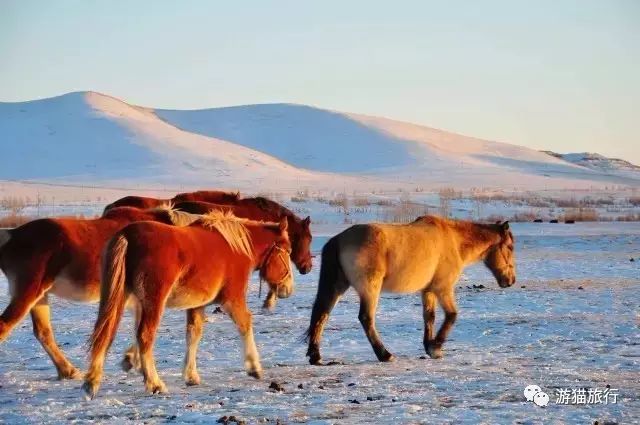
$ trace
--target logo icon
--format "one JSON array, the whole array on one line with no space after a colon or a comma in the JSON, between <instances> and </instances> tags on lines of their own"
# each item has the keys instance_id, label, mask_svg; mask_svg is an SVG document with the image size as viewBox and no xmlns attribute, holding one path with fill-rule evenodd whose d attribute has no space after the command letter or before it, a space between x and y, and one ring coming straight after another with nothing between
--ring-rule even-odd
<instances>
[{"instance_id":1,"label":"logo icon","mask_svg":"<svg viewBox=\"0 0 640 425\"><path fill-rule=\"evenodd\" d=\"M533 402L540 407L544 407L548 405L550 397L544 392L542 390L538 385L528 385L523 392L525 397L528 402Z\"/></svg>"},{"instance_id":2,"label":"logo icon","mask_svg":"<svg viewBox=\"0 0 640 425\"><path fill-rule=\"evenodd\" d=\"M537 393L542 391L540 387L536 385L530 385L526 387L524 391L524 395L527 401L533 401L536 394Z\"/></svg>"},{"instance_id":3,"label":"logo icon","mask_svg":"<svg viewBox=\"0 0 640 425\"><path fill-rule=\"evenodd\" d=\"M548 405L550 397L544 392L540 391L540 392L536 393L533 400L536 405L540 407L544 407Z\"/></svg>"}]
</instances>

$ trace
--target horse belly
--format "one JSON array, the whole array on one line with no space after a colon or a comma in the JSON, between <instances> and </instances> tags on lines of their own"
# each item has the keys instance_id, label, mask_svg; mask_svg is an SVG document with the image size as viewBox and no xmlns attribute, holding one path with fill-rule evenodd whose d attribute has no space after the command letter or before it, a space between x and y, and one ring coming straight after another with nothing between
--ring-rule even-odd
<instances>
[{"instance_id":1,"label":"horse belly","mask_svg":"<svg viewBox=\"0 0 640 425\"><path fill-rule=\"evenodd\" d=\"M194 308L209 304L215 300L220 290L220 285L211 285L207 287L196 287L179 284L175 286L167 300L166 306L170 308L181 309L187 309Z\"/></svg>"},{"instance_id":2,"label":"horse belly","mask_svg":"<svg viewBox=\"0 0 640 425\"><path fill-rule=\"evenodd\" d=\"M61 298L77 302L94 303L98 302L100 298L100 286L99 282L84 282L75 280L63 275L59 275L55 279L49 293Z\"/></svg>"},{"instance_id":3,"label":"horse belly","mask_svg":"<svg viewBox=\"0 0 640 425\"><path fill-rule=\"evenodd\" d=\"M424 289L427 283L423 275L417 275L397 274L397 275L386 277L383 282L382 289L383 292L408 293L413 293Z\"/></svg>"},{"instance_id":4,"label":"horse belly","mask_svg":"<svg viewBox=\"0 0 640 425\"><path fill-rule=\"evenodd\" d=\"M428 262L402 262L402 264L398 263L392 265L389 269L383 281L382 288L382 292L411 293L417 292L424 289L432 279L435 269L435 265Z\"/></svg>"}]
</instances>

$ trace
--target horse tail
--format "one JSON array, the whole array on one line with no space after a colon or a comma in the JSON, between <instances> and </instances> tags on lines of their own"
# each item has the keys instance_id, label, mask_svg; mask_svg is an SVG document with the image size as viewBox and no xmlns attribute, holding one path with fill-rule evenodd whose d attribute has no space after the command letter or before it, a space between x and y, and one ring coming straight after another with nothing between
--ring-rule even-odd
<instances>
[{"instance_id":1,"label":"horse tail","mask_svg":"<svg viewBox=\"0 0 640 425\"><path fill-rule=\"evenodd\" d=\"M125 259L128 243L127 239L122 235L118 235L109 242L103 259L100 301L98 318L89 341L91 356L92 360L104 355L112 343L123 313L127 299L126 282L126 268Z\"/></svg>"},{"instance_id":2,"label":"horse tail","mask_svg":"<svg viewBox=\"0 0 640 425\"><path fill-rule=\"evenodd\" d=\"M323 329L331 311L340 297L349 288L349 283L344 273L339 257L339 245L338 236L334 236L325 245L322 250L321 259L321 266L317 294L313 305L309 327L305 334L304 340L308 342L309 346L307 354L310 358L311 364L316 364L320 362L319 345Z\"/></svg>"}]
</instances>

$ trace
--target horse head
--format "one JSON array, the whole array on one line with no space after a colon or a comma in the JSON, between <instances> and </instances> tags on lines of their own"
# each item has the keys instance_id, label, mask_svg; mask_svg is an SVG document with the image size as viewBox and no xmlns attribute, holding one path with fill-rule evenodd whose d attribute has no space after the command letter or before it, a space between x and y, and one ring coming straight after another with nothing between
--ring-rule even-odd
<instances>
[{"instance_id":1,"label":"horse head","mask_svg":"<svg viewBox=\"0 0 640 425\"><path fill-rule=\"evenodd\" d=\"M495 225L501 239L489 249L485 257L484 262L487 267L491 271L500 287L504 288L512 286L516 282L514 247L514 238L509 228L509 224L506 220L504 223Z\"/></svg>"},{"instance_id":2,"label":"horse head","mask_svg":"<svg viewBox=\"0 0 640 425\"><path fill-rule=\"evenodd\" d=\"M272 290L276 292L278 298L288 298L293 292L294 281L289 258L291 251L291 245L287 231L288 223L286 218L282 218L279 224L279 232L277 237L273 244L268 250L260 267L260 277L266 281Z\"/></svg>"},{"instance_id":3,"label":"horse head","mask_svg":"<svg viewBox=\"0 0 640 425\"><path fill-rule=\"evenodd\" d=\"M311 251L312 234L310 228L310 217L307 217L302 220L292 220L290 232L292 240L292 249L291 258L299 272L303 275L309 273L313 265Z\"/></svg>"}]
</instances>

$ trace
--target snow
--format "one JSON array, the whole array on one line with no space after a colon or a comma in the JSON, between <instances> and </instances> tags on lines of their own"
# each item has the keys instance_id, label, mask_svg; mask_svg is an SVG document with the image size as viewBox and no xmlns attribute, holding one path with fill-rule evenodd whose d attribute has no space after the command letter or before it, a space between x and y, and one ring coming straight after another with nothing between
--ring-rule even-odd
<instances>
[{"instance_id":1,"label":"snow","mask_svg":"<svg viewBox=\"0 0 640 425\"><path fill-rule=\"evenodd\" d=\"M506 143L487 141L408 123L299 105L281 104L251 105L190 111L159 110L131 105L113 97L95 92L79 92L48 99L17 103L0 103L0 132L3 136L3 155L0 164L0 179L40 180L99 185L151 186L158 188L185 186L210 186L254 189L258 181L262 190L281 190L294 191L305 185L331 190L342 189L377 190L395 188L484 187L540 189L602 187L610 184L640 186L640 172L628 171L617 173L615 167L603 171L586 168L538 151Z\"/></svg>"},{"instance_id":2,"label":"snow","mask_svg":"<svg viewBox=\"0 0 640 425\"><path fill-rule=\"evenodd\" d=\"M180 378L184 340L184 313L168 310L163 320L155 350L159 372L169 386L169 395L145 396L141 377L121 372L117 364L130 338L131 319L124 320L107 361L104 382L97 399L91 402L83 400L79 382L55 381L55 369L33 336L28 317L0 347L0 423L87 421L205 423L230 414L253 423L279 419L287 423L589 423L609 421L632 424L640 415L638 371L640 359L638 320L640 300L640 223L603 223L567 225L514 224L518 282L513 288L500 289L486 269L477 265L466 270L458 286L459 317L441 360L423 359L421 306L418 295L384 294L377 317L377 327L387 347L399 358L393 364L378 364L357 320L358 302L352 290L337 305L325 330L322 350L325 361L338 360L344 364L314 368L306 363L305 346L298 340L307 327L320 265L316 264L311 274L297 277L296 293L289 299L279 301L275 314L261 313L255 277L249 299L265 376L260 382L246 376L242 368L240 339L229 318L208 308L209 319L197 358L203 383L200 387L186 387ZM52 311L57 340L72 361L81 366L86 365L85 343L96 313L96 305L76 304L54 298ZM582 406L555 405L554 388L605 388L607 384L621 393L617 404ZM548 407L540 408L524 400L523 389L535 383L552 396ZM313 250L318 252L328 237L344 226L325 224L314 239ZM6 306L6 279L0 278L0 306ZM283 385L285 392L269 390L271 380Z\"/></svg>"}]
</instances>

